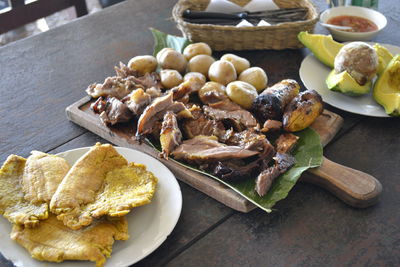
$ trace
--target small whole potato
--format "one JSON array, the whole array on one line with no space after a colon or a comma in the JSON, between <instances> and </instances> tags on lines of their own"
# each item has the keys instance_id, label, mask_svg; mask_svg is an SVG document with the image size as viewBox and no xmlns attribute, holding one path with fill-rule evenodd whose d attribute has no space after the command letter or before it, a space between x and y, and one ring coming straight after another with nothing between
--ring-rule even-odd
<instances>
[{"instance_id":1,"label":"small whole potato","mask_svg":"<svg viewBox=\"0 0 400 267\"><path fill-rule=\"evenodd\" d=\"M181 82L182 84L183 79L180 73L176 70L169 69L165 69L160 71L160 75L161 83L164 88L169 89L179 85Z\"/></svg>"},{"instance_id":2,"label":"small whole potato","mask_svg":"<svg viewBox=\"0 0 400 267\"><path fill-rule=\"evenodd\" d=\"M252 85L256 88L257 92L261 92L262 91L267 87L268 79L267 75L263 69L259 67L252 67L243 71L239 76L238 80L246 82Z\"/></svg>"},{"instance_id":3,"label":"small whole potato","mask_svg":"<svg viewBox=\"0 0 400 267\"><path fill-rule=\"evenodd\" d=\"M250 62L246 59L233 54L226 54L221 57L221 60L223 60L231 62L233 64L238 75L242 72L250 67Z\"/></svg>"},{"instance_id":4,"label":"small whole potato","mask_svg":"<svg viewBox=\"0 0 400 267\"><path fill-rule=\"evenodd\" d=\"M203 42L198 42L200 43L196 43L190 44L184 49L183 54L187 61L188 59L188 61L192 58L197 55L207 55L211 56L212 52L212 51L209 45Z\"/></svg>"},{"instance_id":5,"label":"small whole potato","mask_svg":"<svg viewBox=\"0 0 400 267\"><path fill-rule=\"evenodd\" d=\"M168 49L164 48L164 49L160 51L157 55L157 60L160 65L162 69L171 69L176 70L181 73L184 73L186 69L187 62L183 55L173 49Z\"/></svg>"},{"instance_id":6,"label":"small whole potato","mask_svg":"<svg viewBox=\"0 0 400 267\"><path fill-rule=\"evenodd\" d=\"M214 81L222 84L225 86L229 83L236 80L237 76L236 71L233 64L227 61L218 60L213 63L210 67L208 72L208 76L211 81Z\"/></svg>"},{"instance_id":7,"label":"small whole potato","mask_svg":"<svg viewBox=\"0 0 400 267\"><path fill-rule=\"evenodd\" d=\"M156 58L150 55L145 55L141 56L137 56L130 59L128 63L128 67L133 70L138 72L140 75L144 75L144 74L153 72L156 70L157 66L157 62Z\"/></svg>"},{"instance_id":8,"label":"small whole potato","mask_svg":"<svg viewBox=\"0 0 400 267\"><path fill-rule=\"evenodd\" d=\"M196 92L203 87L206 82L206 77L202 74L198 72L189 72L185 74L184 79L183 77L184 82L187 82L191 89L191 92Z\"/></svg>"},{"instance_id":9,"label":"small whole potato","mask_svg":"<svg viewBox=\"0 0 400 267\"><path fill-rule=\"evenodd\" d=\"M170 48L166 47L168 48L164 48L158 52L156 56L157 62L161 61L160 60L161 55L165 52L169 50L176 51L172 48Z\"/></svg>"},{"instance_id":10,"label":"small whole potato","mask_svg":"<svg viewBox=\"0 0 400 267\"><path fill-rule=\"evenodd\" d=\"M254 100L258 95L256 88L250 84L246 82L240 81L236 81L229 83L226 88L226 92L229 98L234 102L246 109L250 109Z\"/></svg>"},{"instance_id":11,"label":"small whole potato","mask_svg":"<svg viewBox=\"0 0 400 267\"><path fill-rule=\"evenodd\" d=\"M208 55L197 55L195 56L189 60L188 65L188 71L191 72L198 72L206 76L208 75L208 72L210 67L215 61L216 60L212 57Z\"/></svg>"},{"instance_id":12,"label":"small whole potato","mask_svg":"<svg viewBox=\"0 0 400 267\"><path fill-rule=\"evenodd\" d=\"M227 98L226 92L225 90L225 86L219 83L215 82L207 82L198 92L200 100L205 104L213 103L218 102L222 100Z\"/></svg>"}]
</instances>

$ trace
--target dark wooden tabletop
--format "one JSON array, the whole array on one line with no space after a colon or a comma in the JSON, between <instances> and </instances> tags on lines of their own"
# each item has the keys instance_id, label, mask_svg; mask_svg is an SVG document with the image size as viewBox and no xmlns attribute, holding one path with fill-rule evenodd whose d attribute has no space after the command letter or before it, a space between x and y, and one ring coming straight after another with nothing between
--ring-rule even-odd
<instances>
[{"instance_id":1,"label":"dark wooden tabletop","mask_svg":"<svg viewBox=\"0 0 400 267\"><path fill-rule=\"evenodd\" d=\"M364 209L351 208L325 190L309 184L298 183L288 197L275 206L276 210L270 215L259 209L246 214L234 211L196 190L180 182L183 195L183 209L178 224L170 236L156 251L140 262L136 266L349 266L400 266L400 118L373 118L351 114L326 105L328 109L342 115L345 120L344 127L333 141L324 149L324 154L333 161L373 175L382 183L383 191L379 203L372 207ZM84 89L92 82L101 81L107 76L113 74L113 68L119 61L126 62L133 56L152 53L153 40L148 28L153 27L172 34L180 34L171 18L171 9L176 1L134 0L124 2L52 30L0 48L1 79L0 84L0 163L11 153L26 157L33 149L54 153L74 148L93 145L97 141L105 141L88 131L68 121L65 115L65 108L86 95ZM304 49L277 51L249 51L236 53L249 59L253 65L263 67L269 75L271 84L285 78L299 79L298 71L301 61L308 52ZM400 46L400 10L396 0L379 1L379 10L388 17L388 26L379 34L376 41ZM322 11L327 8L325 0L317 0L317 4ZM0 265L13 266L10 262L0 256ZM317 32L327 32L317 26Z\"/></svg>"}]
</instances>

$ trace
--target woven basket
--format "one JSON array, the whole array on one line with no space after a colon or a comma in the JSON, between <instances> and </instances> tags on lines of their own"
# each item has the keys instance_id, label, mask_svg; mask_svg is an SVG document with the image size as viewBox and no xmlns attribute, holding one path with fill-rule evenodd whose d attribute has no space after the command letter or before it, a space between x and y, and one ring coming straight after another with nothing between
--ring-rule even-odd
<instances>
[{"instance_id":1,"label":"woven basket","mask_svg":"<svg viewBox=\"0 0 400 267\"><path fill-rule=\"evenodd\" d=\"M304 31L313 32L316 23L319 17L319 12L312 2L305 0L273 0L281 8L286 8L305 7L309 9L307 20L301 21L281 23L276 25L270 26L241 27L206 24L196 24L185 22L182 17L183 10L189 9L198 11L205 10L210 0L179 0L173 9L173 17L176 22L178 27L186 38L193 42L205 42L209 44L213 50L236 50L271 49L278 50L290 48L294 49L304 47L298 40L297 36L300 31ZM241 6L245 5L251 0L229 0Z\"/></svg>"}]
</instances>

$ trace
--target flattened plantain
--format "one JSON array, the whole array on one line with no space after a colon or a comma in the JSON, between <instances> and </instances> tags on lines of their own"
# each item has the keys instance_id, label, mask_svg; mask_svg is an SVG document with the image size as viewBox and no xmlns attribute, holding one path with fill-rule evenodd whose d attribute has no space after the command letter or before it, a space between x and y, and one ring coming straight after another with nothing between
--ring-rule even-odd
<instances>
[{"instance_id":1,"label":"flattened plantain","mask_svg":"<svg viewBox=\"0 0 400 267\"><path fill-rule=\"evenodd\" d=\"M28 201L24 199L24 194L21 187L21 182L24 170L26 159L15 155L10 155L4 163L0 170L0 213L12 223L19 225L24 225L27 227L36 227L40 220L46 219L48 216L48 207L47 203L37 204L39 205L32 204Z\"/></svg>"},{"instance_id":2,"label":"flattened plantain","mask_svg":"<svg viewBox=\"0 0 400 267\"><path fill-rule=\"evenodd\" d=\"M316 118L323 112L323 104L321 96L317 92L313 90L309 90L302 92L290 102L285 110L283 117L283 126L286 131L290 132L294 132L302 130L306 128L313 123Z\"/></svg>"}]
</instances>

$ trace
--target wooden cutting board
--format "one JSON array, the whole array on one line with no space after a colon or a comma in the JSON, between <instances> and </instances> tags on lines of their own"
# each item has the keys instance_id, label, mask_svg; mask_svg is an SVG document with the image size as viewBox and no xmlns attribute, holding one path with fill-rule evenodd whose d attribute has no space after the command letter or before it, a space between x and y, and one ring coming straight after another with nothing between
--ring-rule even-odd
<instances>
[{"instance_id":1,"label":"wooden cutting board","mask_svg":"<svg viewBox=\"0 0 400 267\"><path fill-rule=\"evenodd\" d=\"M66 114L68 119L96 134L116 145L135 149L146 153L158 159L170 169L178 179L210 196L229 207L242 212L248 212L257 207L252 203L224 185L209 177L188 169L173 162L158 157L158 151L146 144L139 144L135 139L135 130L128 125L120 125L117 127L108 128L102 124L98 116L90 110L91 99L87 96L78 101L66 108ZM325 158L320 167L308 170L301 178L301 181L313 183L318 185L328 190L348 204L355 207L366 207L376 203L382 188L380 182L368 174L337 164ZM322 115L318 117L311 127L320 135L321 141L324 146L329 143L340 129L344 120L338 115L329 111L325 110Z\"/></svg>"}]
</instances>

